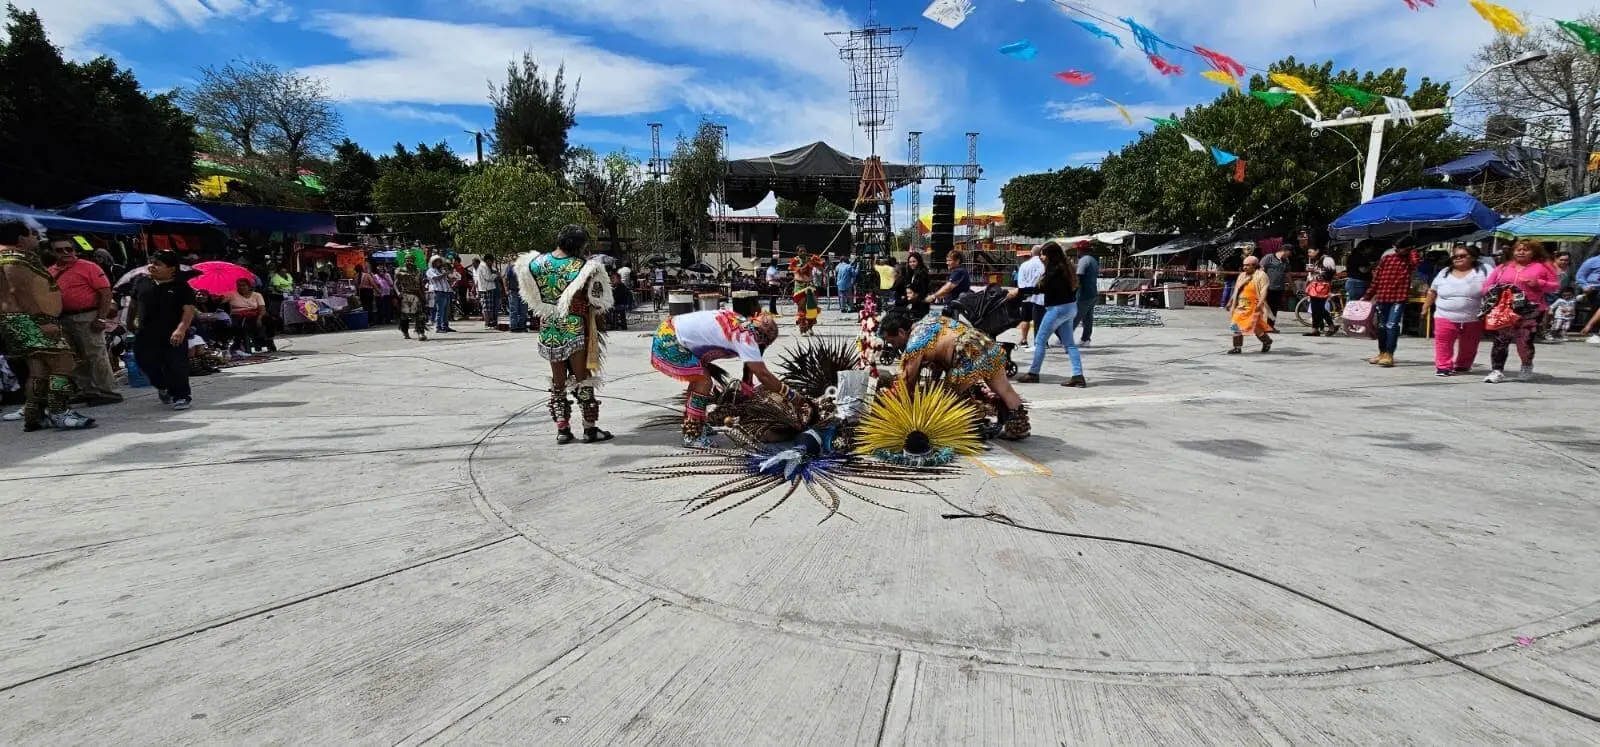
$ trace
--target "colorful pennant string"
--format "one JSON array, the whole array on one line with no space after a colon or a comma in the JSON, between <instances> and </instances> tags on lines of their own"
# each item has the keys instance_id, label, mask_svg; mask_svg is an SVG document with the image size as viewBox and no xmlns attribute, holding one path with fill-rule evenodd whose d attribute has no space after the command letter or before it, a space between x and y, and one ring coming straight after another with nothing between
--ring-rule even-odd
<instances>
[{"instance_id":1,"label":"colorful pennant string","mask_svg":"<svg viewBox=\"0 0 1600 747\"><path fill-rule=\"evenodd\" d=\"M1355 102L1360 106L1366 106L1380 99L1381 97L1353 87L1337 84L1330 84L1329 88L1343 96Z\"/></svg>"},{"instance_id":2,"label":"colorful pennant string","mask_svg":"<svg viewBox=\"0 0 1600 747\"><path fill-rule=\"evenodd\" d=\"M1296 94L1310 97L1316 95L1317 90L1302 79L1293 75L1282 73L1273 73L1269 76L1271 81Z\"/></svg>"},{"instance_id":3,"label":"colorful pennant string","mask_svg":"<svg viewBox=\"0 0 1600 747\"><path fill-rule=\"evenodd\" d=\"M1134 118L1130 111L1124 106L1116 101L1106 98L1104 99L1113 105L1128 125L1134 125Z\"/></svg>"},{"instance_id":4,"label":"colorful pennant string","mask_svg":"<svg viewBox=\"0 0 1600 747\"><path fill-rule=\"evenodd\" d=\"M1178 50L1177 46L1163 40L1150 29L1127 17L1118 18L1128 27L1140 49L1148 56L1159 55L1162 47Z\"/></svg>"},{"instance_id":5,"label":"colorful pennant string","mask_svg":"<svg viewBox=\"0 0 1600 747\"><path fill-rule=\"evenodd\" d=\"M1435 5L1435 0L1403 0L1409 9L1413 11L1420 11L1422 4L1433 8Z\"/></svg>"},{"instance_id":6,"label":"colorful pennant string","mask_svg":"<svg viewBox=\"0 0 1600 747\"><path fill-rule=\"evenodd\" d=\"M1582 44L1590 54L1600 54L1600 32L1594 28L1574 21L1559 21L1554 22L1576 43Z\"/></svg>"},{"instance_id":7,"label":"colorful pennant string","mask_svg":"<svg viewBox=\"0 0 1600 747\"><path fill-rule=\"evenodd\" d=\"M1146 56L1151 64L1156 69L1164 76L1182 75L1184 71L1183 68L1170 62L1159 55L1151 54Z\"/></svg>"},{"instance_id":8,"label":"colorful pennant string","mask_svg":"<svg viewBox=\"0 0 1600 747\"><path fill-rule=\"evenodd\" d=\"M1266 103L1269 107L1276 108L1280 107L1292 101L1296 98L1295 94L1284 92L1262 91L1252 91L1250 95Z\"/></svg>"},{"instance_id":9,"label":"colorful pennant string","mask_svg":"<svg viewBox=\"0 0 1600 747\"><path fill-rule=\"evenodd\" d=\"M1230 57L1207 49L1203 47L1195 46L1194 52L1207 60L1208 64L1215 70L1228 74L1232 77L1244 76L1246 69L1242 64Z\"/></svg>"},{"instance_id":10,"label":"colorful pennant string","mask_svg":"<svg viewBox=\"0 0 1600 747\"><path fill-rule=\"evenodd\" d=\"M1494 28L1500 32L1512 35L1521 36L1527 34L1527 28L1516 14L1506 7L1483 0L1469 0L1469 4Z\"/></svg>"},{"instance_id":11,"label":"colorful pennant string","mask_svg":"<svg viewBox=\"0 0 1600 747\"><path fill-rule=\"evenodd\" d=\"M954 31L974 11L974 7L969 0L935 0L921 13L924 17Z\"/></svg>"},{"instance_id":12,"label":"colorful pennant string","mask_svg":"<svg viewBox=\"0 0 1600 747\"><path fill-rule=\"evenodd\" d=\"M1120 48L1123 46L1118 36L1105 30L1097 25L1086 21L1075 19L1071 19L1072 22L1097 37L1108 40Z\"/></svg>"},{"instance_id":13,"label":"colorful pennant string","mask_svg":"<svg viewBox=\"0 0 1600 747\"><path fill-rule=\"evenodd\" d=\"M1004 45L999 48L1000 53L1017 59L1026 61L1034 59L1037 55L1038 51L1036 46L1026 39Z\"/></svg>"},{"instance_id":14,"label":"colorful pennant string","mask_svg":"<svg viewBox=\"0 0 1600 747\"><path fill-rule=\"evenodd\" d=\"M1187 144L1189 150L1194 152L1207 153L1207 147L1195 138L1187 134L1180 134Z\"/></svg>"},{"instance_id":15,"label":"colorful pennant string","mask_svg":"<svg viewBox=\"0 0 1600 747\"><path fill-rule=\"evenodd\" d=\"M1146 119L1156 124L1158 129L1162 127L1176 127L1180 124L1176 119L1156 117L1146 117Z\"/></svg>"},{"instance_id":16,"label":"colorful pennant string","mask_svg":"<svg viewBox=\"0 0 1600 747\"><path fill-rule=\"evenodd\" d=\"M1226 166L1239 160L1238 156L1221 150L1213 145L1209 150L1216 164L1220 166Z\"/></svg>"},{"instance_id":17,"label":"colorful pennant string","mask_svg":"<svg viewBox=\"0 0 1600 747\"><path fill-rule=\"evenodd\" d=\"M1244 159L1240 159L1234 162L1234 173L1233 177L1235 182L1241 183L1245 181L1246 163Z\"/></svg>"},{"instance_id":18,"label":"colorful pennant string","mask_svg":"<svg viewBox=\"0 0 1600 747\"><path fill-rule=\"evenodd\" d=\"M1066 71L1055 73L1054 77L1069 85L1082 86L1090 84L1095 80L1092 74L1076 70Z\"/></svg>"},{"instance_id":19,"label":"colorful pennant string","mask_svg":"<svg viewBox=\"0 0 1600 747\"><path fill-rule=\"evenodd\" d=\"M1237 89L1240 87L1240 83L1235 77L1227 72L1219 70L1208 70L1200 73L1201 77L1219 84Z\"/></svg>"}]
</instances>

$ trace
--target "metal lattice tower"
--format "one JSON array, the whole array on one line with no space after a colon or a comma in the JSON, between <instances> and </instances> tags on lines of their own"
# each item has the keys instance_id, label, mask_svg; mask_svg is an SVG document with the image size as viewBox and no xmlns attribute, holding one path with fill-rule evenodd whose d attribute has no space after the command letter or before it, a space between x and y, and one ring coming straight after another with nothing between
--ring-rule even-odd
<instances>
[{"instance_id":1,"label":"metal lattice tower","mask_svg":"<svg viewBox=\"0 0 1600 747\"><path fill-rule=\"evenodd\" d=\"M965 222L968 228L968 240L974 238L973 222L975 218L976 196L976 184L981 170L978 165L977 154L977 144L978 132L967 132L968 157L963 177L967 182Z\"/></svg>"},{"instance_id":2,"label":"metal lattice tower","mask_svg":"<svg viewBox=\"0 0 1600 747\"><path fill-rule=\"evenodd\" d=\"M915 226L920 218L920 168L921 164L920 131L913 131L908 134L907 149L907 165L913 178L909 186L909 217L907 225ZM914 246L916 239L914 229L911 240Z\"/></svg>"},{"instance_id":3,"label":"metal lattice tower","mask_svg":"<svg viewBox=\"0 0 1600 747\"><path fill-rule=\"evenodd\" d=\"M831 32L827 34L839 49L840 58L851 68L851 100L857 123L869 137L870 155L877 156L878 136L893 129L894 116L898 103L898 67L906 46L917 29L913 25L896 29L876 24L874 0L868 0L867 20L864 26L844 32ZM897 41L897 34L904 38L904 43Z\"/></svg>"},{"instance_id":4,"label":"metal lattice tower","mask_svg":"<svg viewBox=\"0 0 1600 747\"><path fill-rule=\"evenodd\" d=\"M663 238L664 209L662 192L663 188L662 184L667 170L661 154L661 143L660 139L662 123L648 123L651 133L651 155L648 165L648 173L651 180L656 186L652 191L653 201L652 253L660 252Z\"/></svg>"}]
</instances>

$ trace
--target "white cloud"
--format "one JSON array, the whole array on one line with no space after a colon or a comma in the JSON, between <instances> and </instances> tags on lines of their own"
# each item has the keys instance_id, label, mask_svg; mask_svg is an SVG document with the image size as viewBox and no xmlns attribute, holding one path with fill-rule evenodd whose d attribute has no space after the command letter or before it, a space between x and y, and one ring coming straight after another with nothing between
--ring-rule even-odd
<instances>
[{"instance_id":1,"label":"white cloud","mask_svg":"<svg viewBox=\"0 0 1600 747\"><path fill-rule=\"evenodd\" d=\"M607 26L641 39L692 50L699 55L719 55L755 60L790 71L835 81L844 69L834 46L825 34L850 28L851 18L839 10L828 8L812 0L471 0L473 4L505 12L530 9L553 13L573 22Z\"/></svg>"},{"instance_id":2,"label":"white cloud","mask_svg":"<svg viewBox=\"0 0 1600 747\"><path fill-rule=\"evenodd\" d=\"M181 26L198 28L207 23L228 18L239 19L263 17L277 22L292 18L292 9L280 0L130 0L12 0L21 10L36 10L52 41L72 57L82 58L90 55L89 40L101 29L140 24L147 24L161 30L168 30Z\"/></svg>"},{"instance_id":3,"label":"white cloud","mask_svg":"<svg viewBox=\"0 0 1600 747\"><path fill-rule=\"evenodd\" d=\"M328 80L334 94L348 101L385 103L486 104L489 81L503 81L507 63L531 50L542 67L552 68L564 63L570 79L581 79L578 114L617 115L656 111L671 102L671 94L694 73L691 68L657 63L604 50L583 38L564 35L543 28L453 23L401 18L325 13L316 15L316 27L347 42L354 50L369 56L350 62L305 67L301 72Z\"/></svg>"},{"instance_id":4,"label":"white cloud","mask_svg":"<svg viewBox=\"0 0 1600 747\"><path fill-rule=\"evenodd\" d=\"M1049 118L1064 122L1115 125L1127 129L1149 128L1152 124L1145 118L1152 117L1165 118L1180 114L1193 103L1126 103L1122 104L1134 118L1134 123L1129 125L1114 105L1097 96L1084 96L1069 102L1053 101L1045 103L1045 110Z\"/></svg>"},{"instance_id":5,"label":"white cloud","mask_svg":"<svg viewBox=\"0 0 1600 747\"><path fill-rule=\"evenodd\" d=\"M433 109L414 106L401 105L395 106L375 107L375 111L390 118L424 122L445 125L462 130L478 130L483 128L467 119L454 113ZM452 136L458 133L451 133Z\"/></svg>"},{"instance_id":6,"label":"white cloud","mask_svg":"<svg viewBox=\"0 0 1600 747\"><path fill-rule=\"evenodd\" d=\"M1066 156L1065 160L1068 165L1080 166L1097 163L1101 162L1111 151L1111 149L1102 149L1100 150L1090 150L1071 153Z\"/></svg>"}]
</instances>

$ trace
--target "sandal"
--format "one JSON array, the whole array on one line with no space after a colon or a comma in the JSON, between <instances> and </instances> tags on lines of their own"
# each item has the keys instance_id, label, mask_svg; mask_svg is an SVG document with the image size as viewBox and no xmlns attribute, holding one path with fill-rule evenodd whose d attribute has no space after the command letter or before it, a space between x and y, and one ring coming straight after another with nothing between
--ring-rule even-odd
<instances>
[{"instance_id":1,"label":"sandal","mask_svg":"<svg viewBox=\"0 0 1600 747\"><path fill-rule=\"evenodd\" d=\"M564 445L572 443L575 439L575 437L570 428L562 428L558 430L556 441L558 445Z\"/></svg>"},{"instance_id":2,"label":"sandal","mask_svg":"<svg viewBox=\"0 0 1600 747\"><path fill-rule=\"evenodd\" d=\"M608 441L613 439L613 434L597 427L586 427L584 430L583 443L596 443Z\"/></svg>"}]
</instances>

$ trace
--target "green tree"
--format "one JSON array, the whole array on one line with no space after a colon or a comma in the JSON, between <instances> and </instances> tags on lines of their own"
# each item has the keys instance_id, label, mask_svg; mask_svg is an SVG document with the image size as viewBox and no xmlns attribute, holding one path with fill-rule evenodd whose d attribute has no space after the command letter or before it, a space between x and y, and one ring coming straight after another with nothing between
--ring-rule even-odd
<instances>
[{"instance_id":1,"label":"green tree","mask_svg":"<svg viewBox=\"0 0 1600 747\"><path fill-rule=\"evenodd\" d=\"M1292 110L1298 103L1274 109L1255 98L1228 91L1209 104L1193 107L1178 117L1178 127L1158 127L1104 160L1100 170L1105 184L1094 204L1080 214L1080 224L1095 230L1123 229L1158 232L1205 232L1237 227L1258 218L1267 225L1287 229L1300 225L1325 224L1359 202L1360 162L1365 153L1364 141L1359 146L1333 130L1315 132ZM1318 90L1317 107L1331 115L1349 106L1361 114L1383 111L1381 99L1360 106L1328 88L1335 82L1377 95L1404 96L1416 110L1444 105L1449 87L1424 78L1408 94L1405 69L1388 69L1378 73L1349 70L1333 72L1332 63L1305 65L1291 57L1270 66L1272 71L1296 74ZM1436 117L1389 130L1380 167L1380 193L1428 184L1421 169L1458 157L1466 144L1461 137L1446 134L1449 122ZM1216 166L1210 155L1189 151L1182 133L1244 159L1246 180L1235 182L1233 169ZM1259 74L1249 82L1252 90L1264 90L1271 84Z\"/></svg>"},{"instance_id":2,"label":"green tree","mask_svg":"<svg viewBox=\"0 0 1600 747\"><path fill-rule=\"evenodd\" d=\"M81 64L66 61L50 41L37 14L8 5L6 31L0 38L0 172L0 195L25 204L52 207L116 189L182 196L194 180L195 135L193 121L176 106L171 94L147 94L132 74L104 56Z\"/></svg>"},{"instance_id":3,"label":"green tree","mask_svg":"<svg viewBox=\"0 0 1600 747\"><path fill-rule=\"evenodd\" d=\"M377 159L359 145L347 138L334 148L335 156L325 174L324 183L330 208L342 212L371 212L373 208L373 191L380 174Z\"/></svg>"},{"instance_id":4,"label":"green tree","mask_svg":"<svg viewBox=\"0 0 1600 747\"><path fill-rule=\"evenodd\" d=\"M434 146L419 144L414 154L397 142L393 154L380 158L378 164L379 176L373 187L372 200L386 225L426 244L445 244L449 234L440 222L454 204L458 185L468 168L443 141Z\"/></svg>"},{"instance_id":5,"label":"green tree","mask_svg":"<svg viewBox=\"0 0 1600 747\"><path fill-rule=\"evenodd\" d=\"M266 61L235 60L221 67L207 66L199 69L200 81L193 87L180 91L179 100L203 130L228 141L250 168L292 179L307 162L328 152L342 131L342 123L325 81L282 69Z\"/></svg>"},{"instance_id":6,"label":"green tree","mask_svg":"<svg viewBox=\"0 0 1600 747\"><path fill-rule=\"evenodd\" d=\"M531 156L546 170L558 174L563 172L568 150L568 133L575 124L577 85L569 95L562 65L551 78L543 78L531 52L523 55L522 59L508 64L505 84L498 86L490 83L490 99L494 109L494 133L493 152L498 157Z\"/></svg>"},{"instance_id":7,"label":"green tree","mask_svg":"<svg viewBox=\"0 0 1600 747\"><path fill-rule=\"evenodd\" d=\"M1104 184L1098 170L1086 167L1067 167L1056 171L1022 175L1009 180L1001 189L1001 198L1004 203L1007 227L1014 234L1037 237L1046 237L1067 233L1075 233L1079 230L1080 214L1087 204L1098 197Z\"/></svg>"},{"instance_id":8,"label":"green tree","mask_svg":"<svg viewBox=\"0 0 1600 747\"><path fill-rule=\"evenodd\" d=\"M640 162L623 151L616 151L602 158L589 148L576 148L569 153L567 181L576 192L595 224L599 226L603 237L609 239L613 252L618 251L622 223L631 211L629 204L639 199L643 175Z\"/></svg>"},{"instance_id":9,"label":"green tree","mask_svg":"<svg viewBox=\"0 0 1600 747\"><path fill-rule=\"evenodd\" d=\"M456 203L459 207L444 220L458 250L505 259L532 249L547 251L553 246L560 227L569 223L582 222L583 210L572 204L575 196L556 176L529 157L520 159L501 159L477 169L461 178Z\"/></svg>"},{"instance_id":10,"label":"green tree","mask_svg":"<svg viewBox=\"0 0 1600 747\"><path fill-rule=\"evenodd\" d=\"M722 152L722 137L720 127L708 121L702 121L692 137L680 134L669 162L669 175L666 192L669 210L677 219L672 231L681 241L697 242L703 234L712 200L723 180L725 165ZM689 260L694 252L682 247L683 259Z\"/></svg>"},{"instance_id":11,"label":"green tree","mask_svg":"<svg viewBox=\"0 0 1600 747\"><path fill-rule=\"evenodd\" d=\"M785 220L817 220L831 222L842 222L849 219L850 215L849 211L818 196L814 204L808 205L802 202L780 197L777 201L776 213L779 218Z\"/></svg>"}]
</instances>

